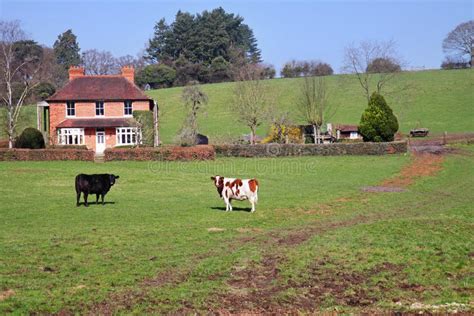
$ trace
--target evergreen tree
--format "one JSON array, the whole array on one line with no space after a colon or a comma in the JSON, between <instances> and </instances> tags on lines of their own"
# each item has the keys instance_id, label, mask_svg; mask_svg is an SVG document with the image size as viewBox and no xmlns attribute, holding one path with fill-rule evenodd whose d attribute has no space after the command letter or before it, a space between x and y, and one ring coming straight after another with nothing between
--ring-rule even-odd
<instances>
[{"instance_id":1,"label":"evergreen tree","mask_svg":"<svg viewBox=\"0 0 474 316\"><path fill-rule=\"evenodd\" d=\"M79 65L81 61L80 54L79 55L80 50L79 46L77 42L77 37L73 33L71 29L70 29L65 32L59 35L53 46L54 52L56 57L57 63L67 70L72 65L76 66Z\"/></svg>"},{"instance_id":2,"label":"evergreen tree","mask_svg":"<svg viewBox=\"0 0 474 316\"><path fill-rule=\"evenodd\" d=\"M362 115L359 127L359 131L363 137L364 141L380 142L393 141L395 133L398 131L399 126L398 121L391 108L387 104L383 96L374 91L370 98L368 106Z\"/></svg>"},{"instance_id":3,"label":"evergreen tree","mask_svg":"<svg viewBox=\"0 0 474 316\"><path fill-rule=\"evenodd\" d=\"M172 35L171 29L169 25L167 25L165 19L161 18L156 24L154 28L154 37L149 40L149 44L146 50L146 58L153 62L165 61L163 60L171 59L172 57L170 53L167 49L169 48L169 43L171 39Z\"/></svg>"},{"instance_id":4,"label":"evergreen tree","mask_svg":"<svg viewBox=\"0 0 474 316\"><path fill-rule=\"evenodd\" d=\"M177 75L176 83L181 85L193 80L198 80L202 82L221 81L223 72L216 69L229 64L229 69L239 69L246 64L255 64L261 62L261 54L255 36L249 26L243 23L244 19L240 16L225 12L223 8L219 7L210 11L204 11L199 14L193 15L186 12L178 11L173 22L169 26L163 18L156 23L153 37L149 41L146 51L148 60L175 67ZM214 73L220 78L212 78ZM227 80L231 78L230 74Z\"/></svg>"}]
</instances>

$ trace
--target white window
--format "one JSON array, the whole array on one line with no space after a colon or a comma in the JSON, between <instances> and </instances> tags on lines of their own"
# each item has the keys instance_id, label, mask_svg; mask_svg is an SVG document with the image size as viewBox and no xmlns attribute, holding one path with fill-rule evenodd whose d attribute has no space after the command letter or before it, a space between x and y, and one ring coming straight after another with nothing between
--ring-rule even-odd
<instances>
[{"instance_id":1,"label":"white window","mask_svg":"<svg viewBox=\"0 0 474 316\"><path fill-rule=\"evenodd\" d=\"M66 116L74 116L76 115L75 108L75 102L71 101L67 101L66 104Z\"/></svg>"},{"instance_id":2,"label":"white window","mask_svg":"<svg viewBox=\"0 0 474 316\"><path fill-rule=\"evenodd\" d=\"M83 145L84 143L84 129L82 128L60 128L62 129L58 129L58 143L64 145Z\"/></svg>"},{"instance_id":3,"label":"white window","mask_svg":"<svg viewBox=\"0 0 474 316\"><path fill-rule=\"evenodd\" d=\"M102 101L97 101L96 104L96 116L104 116L104 102Z\"/></svg>"},{"instance_id":4,"label":"white window","mask_svg":"<svg viewBox=\"0 0 474 316\"><path fill-rule=\"evenodd\" d=\"M133 110L133 108L132 101L128 101L130 100L124 102L124 115L127 116L132 116Z\"/></svg>"},{"instance_id":5,"label":"white window","mask_svg":"<svg viewBox=\"0 0 474 316\"><path fill-rule=\"evenodd\" d=\"M357 139L359 136L358 132L350 132L350 139Z\"/></svg>"},{"instance_id":6,"label":"white window","mask_svg":"<svg viewBox=\"0 0 474 316\"><path fill-rule=\"evenodd\" d=\"M139 138L140 140L141 138L141 132L139 128L131 127L119 127L121 128L116 128L117 144L118 145L133 145L137 144Z\"/></svg>"}]
</instances>

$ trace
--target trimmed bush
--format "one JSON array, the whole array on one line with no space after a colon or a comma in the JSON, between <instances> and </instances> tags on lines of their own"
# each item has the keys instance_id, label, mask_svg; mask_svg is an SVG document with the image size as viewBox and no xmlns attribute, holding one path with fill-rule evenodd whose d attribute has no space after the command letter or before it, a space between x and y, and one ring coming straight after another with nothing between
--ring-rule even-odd
<instances>
[{"instance_id":1,"label":"trimmed bush","mask_svg":"<svg viewBox=\"0 0 474 316\"><path fill-rule=\"evenodd\" d=\"M69 160L92 161L94 160L95 153L92 150L74 149L8 149L0 149L0 161L39 161L62 160Z\"/></svg>"},{"instance_id":2,"label":"trimmed bush","mask_svg":"<svg viewBox=\"0 0 474 316\"><path fill-rule=\"evenodd\" d=\"M16 139L15 143L15 147L17 148L21 148L38 149L45 148L45 143L44 138L42 134L39 130L29 127L31 128L28 128L24 129L20 136Z\"/></svg>"},{"instance_id":3,"label":"trimmed bush","mask_svg":"<svg viewBox=\"0 0 474 316\"><path fill-rule=\"evenodd\" d=\"M151 111L133 111L133 115L134 119L138 122L141 128L142 136L142 145L147 146L153 146L154 142L153 118L153 112Z\"/></svg>"},{"instance_id":4,"label":"trimmed bush","mask_svg":"<svg viewBox=\"0 0 474 316\"><path fill-rule=\"evenodd\" d=\"M190 147L171 146L152 148L132 148L128 149L124 148L120 149L108 149L104 151L105 155L104 160L107 161L135 160L140 161L183 161L206 160L215 160L215 151L212 146L204 145Z\"/></svg>"},{"instance_id":5,"label":"trimmed bush","mask_svg":"<svg viewBox=\"0 0 474 316\"><path fill-rule=\"evenodd\" d=\"M374 91L370 98L368 106L362 115L359 127L359 131L365 142L389 142L394 140L394 136L399 127L398 121L391 108L387 104L383 96Z\"/></svg>"}]
</instances>

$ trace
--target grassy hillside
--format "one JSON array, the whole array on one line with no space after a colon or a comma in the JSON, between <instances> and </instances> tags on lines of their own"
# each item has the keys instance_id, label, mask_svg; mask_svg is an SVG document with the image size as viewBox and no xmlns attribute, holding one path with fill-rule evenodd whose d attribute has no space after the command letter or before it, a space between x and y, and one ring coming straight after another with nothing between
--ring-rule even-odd
<instances>
[{"instance_id":1,"label":"grassy hillside","mask_svg":"<svg viewBox=\"0 0 474 316\"><path fill-rule=\"evenodd\" d=\"M428 127L432 133L438 134L444 132L474 132L474 71L468 70L460 70L444 71L436 70L434 71L408 72L400 75L391 85L391 90L396 90L407 85L413 87L409 92L399 93L392 93L386 96L387 101L398 117L402 132L406 133L412 128L419 126ZM249 133L246 127L239 123L229 108L232 98L234 83L222 83L203 85L203 90L209 95L209 102L206 115L201 116L199 120L201 132L209 136L214 142L220 139L234 139L245 133ZM334 75L327 77L330 93L329 102L338 108L336 114L330 121L336 123L350 123L357 124L366 105L366 101L361 88L353 76ZM147 93L159 102L161 110L161 130L162 141L166 143L172 143L183 121L185 114L181 99L182 88L171 88L169 89L152 90ZM280 109L290 111L295 123L304 123L299 114L296 104L302 78L294 79L273 79L268 82L276 98L277 105ZM19 134L25 127L35 126L36 110L34 106L26 106L23 110L18 127ZM268 130L268 123L258 129L258 135L264 136ZM5 109L0 107L0 118L4 123ZM5 130L0 129L0 139L6 138Z\"/></svg>"},{"instance_id":2,"label":"grassy hillside","mask_svg":"<svg viewBox=\"0 0 474 316\"><path fill-rule=\"evenodd\" d=\"M474 72L470 70L464 70L444 71L436 70L402 73L392 84L392 90L396 90L406 85L413 87L409 92L386 94L386 99L399 119L402 132L406 133L412 128L419 126L428 127L432 133L474 131L473 109L474 95ZM234 116L229 110L234 84L230 83L203 85L203 90L209 95L209 104L207 110L207 116L202 116L199 121L201 133L210 136L211 140L218 138L234 138L248 131ZM363 96L361 88L353 76L334 75L327 78L330 92L329 102L339 109L331 121L337 123L350 123L357 124L367 103ZM162 140L167 143L172 142L183 121L185 113L181 100L182 87L169 89L153 90L147 93L159 102L162 111L161 130ZM295 104L299 91L299 85L302 79L274 79L268 81L276 97L278 108L290 111L293 119L296 123L303 123ZM257 131L261 135L265 135L268 129L268 125L264 125Z\"/></svg>"}]
</instances>

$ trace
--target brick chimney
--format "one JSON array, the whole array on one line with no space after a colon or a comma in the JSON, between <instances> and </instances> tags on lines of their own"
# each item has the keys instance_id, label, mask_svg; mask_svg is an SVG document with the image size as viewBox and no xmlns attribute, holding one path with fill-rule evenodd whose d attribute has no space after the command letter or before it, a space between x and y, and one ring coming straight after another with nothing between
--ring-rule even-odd
<instances>
[{"instance_id":1,"label":"brick chimney","mask_svg":"<svg viewBox=\"0 0 474 316\"><path fill-rule=\"evenodd\" d=\"M74 66L70 66L69 71L69 81L71 81L76 78L78 77L82 77L85 75L85 71L84 67Z\"/></svg>"},{"instance_id":2,"label":"brick chimney","mask_svg":"<svg viewBox=\"0 0 474 316\"><path fill-rule=\"evenodd\" d=\"M121 73L123 77L124 77L132 83L134 83L134 70L133 66L123 66L121 69Z\"/></svg>"}]
</instances>

